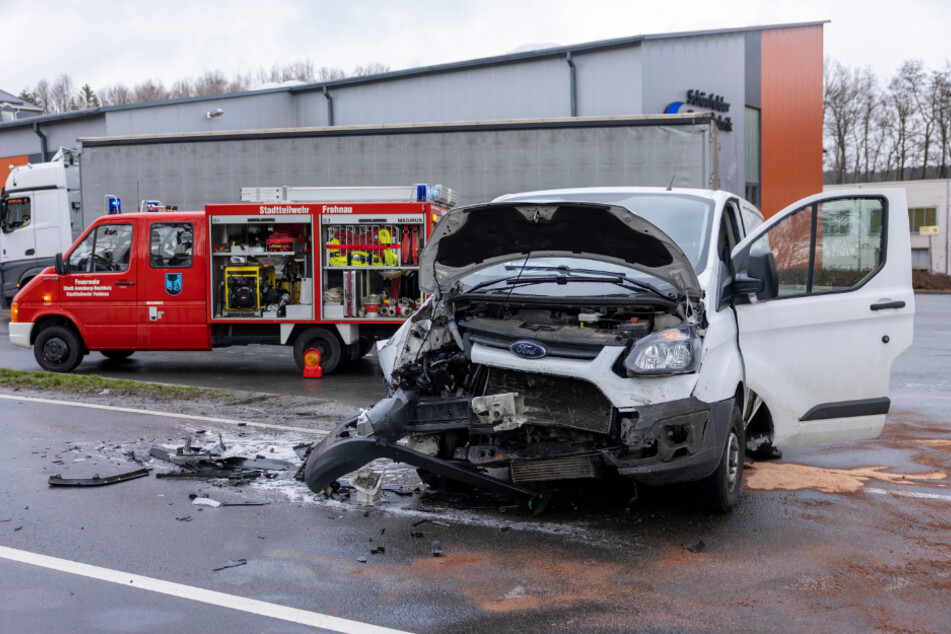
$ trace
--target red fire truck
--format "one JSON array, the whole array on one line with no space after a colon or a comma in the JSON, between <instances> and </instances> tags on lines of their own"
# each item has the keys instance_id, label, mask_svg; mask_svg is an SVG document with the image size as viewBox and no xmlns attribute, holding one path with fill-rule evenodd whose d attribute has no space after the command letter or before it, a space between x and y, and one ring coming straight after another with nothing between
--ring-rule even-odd
<instances>
[{"instance_id":1,"label":"red fire truck","mask_svg":"<svg viewBox=\"0 0 951 634\"><path fill-rule=\"evenodd\" d=\"M38 363L48 371L71 372L91 350L113 359L123 359L138 350L202 350L244 344L276 344L292 346L297 365L304 368L304 352L312 347L320 351L323 372L331 372L367 354L375 340L389 337L422 301L418 284L418 256L435 223L456 200L453 191L440 186L419 185L404 187L341 188L242 188L242 204L208 204L203 212L167 212L112 215L97 218L64 255L19 291L12 306L10 336L12 343L33 350Z\"/></svg>"}]
</instances>

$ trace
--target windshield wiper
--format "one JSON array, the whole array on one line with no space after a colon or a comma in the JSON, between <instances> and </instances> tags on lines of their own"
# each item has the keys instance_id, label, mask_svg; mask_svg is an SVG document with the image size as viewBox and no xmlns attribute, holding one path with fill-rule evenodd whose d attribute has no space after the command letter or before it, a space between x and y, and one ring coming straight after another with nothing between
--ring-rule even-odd
<instances>
[{"instance_id":1,"label":"windshield wiper","mask_svg":"<svg viewBox=\"0 0 951 634\"><path fill-rule=\"evenodd\" d=\"M673 299L679 296L679 291L673 296L660 290L650 283L630 278L620 272L614 272L592 269L578 269L569 267L565 265L553 266L544 266L537 265L525 267L525 270L547 271L563 273L567 275L557 276L567 281L607 281L602 279L589 279L581 276L598 276L611 278L610 283L627 284L653 293L665 299ZM506 265L506 270L522 269L514 265ZM505 278L508 283L513 283L512 278ZM557 283L566 283L555 280L544 280L548 281L557 281ZM541 278L525 278L520 279L533 279L537 280ZM575 277L575 273L583 275Z\"/></svg>"},{"instance_id":2,"label":"windshield wiper","mask_svg":"<svg viewBox=\"0 0 951 634\"><path fill-rule=\"evenodd\" d=\"M596 275L580 276L552 275L548 276L514 276L492 280L480 283L458 295L467 295L492 285L501 284L508 284L509 290L523 286L547 283L552 283L563 285L569 282L588 282L605 283L648 291L666 301L674 300L680 295L676 293L665 293L648 283L634 280L623 275L600 271L591 271Z\"/></svg>"}]
</instances>

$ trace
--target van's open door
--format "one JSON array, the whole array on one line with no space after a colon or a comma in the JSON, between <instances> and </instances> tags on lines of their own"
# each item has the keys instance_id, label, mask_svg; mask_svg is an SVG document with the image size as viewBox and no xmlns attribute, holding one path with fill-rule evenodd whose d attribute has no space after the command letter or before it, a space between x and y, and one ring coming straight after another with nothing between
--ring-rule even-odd
<instances>
[{"instance_id":1,"label":"van's open door","mask_svg":"<svg viewBox=\"0 0 951 634\"><path fill-rule=\"evenodd\" d=\"M892 361L912 343L914 304L911 277L910 245L906 197L903 189L864 189L831 192L806 198L776 214L733 249L738 290L750 290L751 278L768 276L759 300L745 294L735 297L741 347L748 387L762 398L774 422L773 446L872 438L880 435L889 406L888 391Z\"/></svg>"}]
</instances>

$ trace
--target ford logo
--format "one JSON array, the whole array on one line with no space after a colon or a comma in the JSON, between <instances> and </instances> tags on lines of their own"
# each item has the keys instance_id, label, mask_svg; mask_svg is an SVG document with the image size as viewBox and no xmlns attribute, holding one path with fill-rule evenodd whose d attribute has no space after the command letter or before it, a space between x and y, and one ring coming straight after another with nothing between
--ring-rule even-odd
<instances>
[{"instance_id":1,"label":"ford logo","mask_svg":"<svg viewBox=\"0 0 951 634\"><path fill-rule=\"evenodd\" d=\"M540 344L530 341L517 341L509 347L510 351L519 356L524 358L535 359L544 357L548 355L548 349Z\"/></svg>"}]
</instances>

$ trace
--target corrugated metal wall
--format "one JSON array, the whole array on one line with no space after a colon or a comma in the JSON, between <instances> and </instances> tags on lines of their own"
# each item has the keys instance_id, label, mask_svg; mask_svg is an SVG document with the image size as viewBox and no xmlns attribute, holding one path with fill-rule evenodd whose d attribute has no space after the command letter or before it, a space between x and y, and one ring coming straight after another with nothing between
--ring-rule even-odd
<instances>
[{"instance_id":1,"label":"corrugated metal wall","mask_svg":"<svg viewBox=\"0 0 951 634\"><path fill-rule=\"evenodd\" d=\"M125 211L133 210L141 199L158 199L183 209L200 210L208 203L238 202L241 186L361 186L439 183L459 191L461 204L483 202L505 193L557 187L644 185L666 186L673 176L675 186L705 187L715 166L710 124L676 125L431 132L412 134L384 134L221 141L197 141L85 147L80 160L85 223L101 214L105 194L120 195Z\"/></svg>"}]
</instances>

